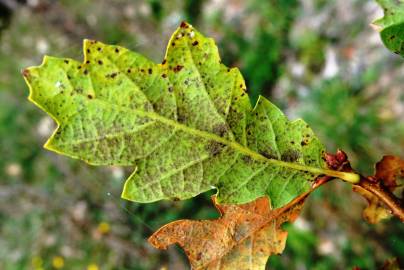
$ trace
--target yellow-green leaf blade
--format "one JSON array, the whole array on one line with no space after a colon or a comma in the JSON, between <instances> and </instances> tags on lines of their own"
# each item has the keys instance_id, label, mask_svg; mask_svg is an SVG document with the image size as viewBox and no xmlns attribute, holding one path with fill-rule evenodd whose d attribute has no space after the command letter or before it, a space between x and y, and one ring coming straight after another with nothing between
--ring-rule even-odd
<instances>
[{"instance_id":1,"label":"yellow-green leaf blade","mask_svg":"<svg viewBox=\"0 0 404 270\"><path fill-rule=\"evenodd\" d=\"M250 105L244 81L237 68L228 68L221 63L217 48L212 39L206 38L185 22L172 35L163 64L156 64L140 55L123 48L88 40L84 42L85 61L81 64L73 60L45 57L43 65L25 70L24 74L30 89L30 100L52 116L58 124L58 128L46 144L48 149L98 165L122 165L133 166L134 171L126 182L122 196L127 199L140 202L149 202L164 199L186 199L213 188L219 189L218 200L223 202L244 203L265 195L269 196L274 207L280 207L311 187L311 183L320 173L349 178L354 176L328 170L322 158L324 148L307 125L301 120L290 122L278 108L261 96L254 110Z\"/></svg>"}]
</instances>

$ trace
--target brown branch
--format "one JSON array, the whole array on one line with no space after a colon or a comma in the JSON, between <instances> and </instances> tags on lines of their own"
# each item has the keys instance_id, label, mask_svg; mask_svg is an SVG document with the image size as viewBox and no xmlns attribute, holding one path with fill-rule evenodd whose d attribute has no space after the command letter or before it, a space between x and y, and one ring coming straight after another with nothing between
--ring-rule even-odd
<instances>
[{"instance_id":1,"label":"brown branch","mask_svg":"<svg viewBox=\"0 0 404 270\"><path fill-rule=\"evenodd\" d=\"M361 187L375 196L390 210L392 214L399 218L401 222L404 222L404 207L402 202L391 192L397 187L395 178L400 175L404 176L404 160L402 160L398 157L392 156L384 156L383 159L376 164L376 171L374 176L365 177L359 174L360 178L359 183L352 185L355 186ZM338 150L336 154L331 154L327 153L325 157L328 167L332 169L344 172L354 172L350 164L347 155L342 150Z\"/></svg>"},{"instance_id":2,"label":"brown branch","mask_svg":"<svg viewBox=\"0 0 404 270\"><path fill-rule=\"evenodd\" d=\"M357 185L370 192L383 202L391 211L393 215L400 219L401 222L404 222L404 208L402 204L397 197L384 187L378 182L375 183L364 177L361 177L361 181Z\"/></svg>"}]
</instances>

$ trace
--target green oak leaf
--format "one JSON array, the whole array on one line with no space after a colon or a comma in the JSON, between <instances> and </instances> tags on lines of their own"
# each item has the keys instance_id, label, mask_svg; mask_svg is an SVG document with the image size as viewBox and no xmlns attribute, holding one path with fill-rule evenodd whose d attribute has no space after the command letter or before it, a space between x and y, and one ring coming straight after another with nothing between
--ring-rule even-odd
<instances>
[{"instance_id":1,"label":"green oak leaf","mask_svg":"<svg viewBox=\"0 0 404 270\"><path fill-rule=\"evenodd\" d=\"M29 99L46 112L57 122L58 127L45 145L47 149L82 160L94 165L115 165L132 166L135 170L126 181L122 195L126 199L139 202L149 202L165 199L187 199L213 188L218 189L218 201L229 203L245 203L267 194L274 208L281 207L298 195L310 189L313 180L322 173L348 179L352 178L351 174L328 170L323 159L324 147L303 120L289 121L277 107L261 96L253 109L250 104L243 78L237 68L228 68L222 64L214 41L202 35L187 23L182 23L171 37L163 63L158 65L138 54L121 47L90 40L84 40L84 62L46 56L41 66L25 69L23 73L30 89Z\"/></svg>"},{"instance_id":2,"label":"green oak leaf","mask_svg":"<svg viewBox=\"0 0 404 270\"><path fill-rule=\"evenodd\" d=\"M404 0L377 0L377 1L384 11L384 17L381 18L373 22L373 24L381 28L380 34L383 42L386 47L393 52L404 57Z\"/></svg>"}]
</instances>

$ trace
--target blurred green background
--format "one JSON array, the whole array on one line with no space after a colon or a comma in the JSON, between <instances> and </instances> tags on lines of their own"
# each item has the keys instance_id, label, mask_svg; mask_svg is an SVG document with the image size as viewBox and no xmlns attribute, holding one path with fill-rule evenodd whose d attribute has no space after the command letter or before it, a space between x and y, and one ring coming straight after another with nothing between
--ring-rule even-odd
<instances>
[{"instance_id":1,"label":"blurred green background","mask_svg":"<svg viewBox=\"0 0 404 270\"><path fill-rule=\"evenodd\" d=\"M28 90L20 74L21 68L40 64L44 54L82 59L81 44L85 37L113 44L118 44L142 53L157 62L161 62L170 35L182 20L187 20L203 33L216 39L224 64L239 67L245 77L252 102L261 94L267 96L291 118L303 117L327 146L329 153L341 147L348 153L355 168L366 174L372 173L374 164L384 154L395 154L404 157L404 60L384 49L378 34L368 25L383 13L374 1L274 0L227 0L183 1L69 0L62 1L40 0L0 0L0 269L8 270L27 269L189 269L181 249L174 247L163 253L154 249L145 241L151 233L165 223L181 218L201 219L218 217L207 194L183 202L133 203L120 199L120 193L128 170L117 167L90 167L84 163L45 151L42 146L54 127L52 120L27 100ZM362 198L350 191L350 186L341 182L326 184L310 197L300 218L292 225L287 225L289 232L286 249L282 256L272 256L267 266L276 269L351 269L355 266L365 269L378 269L388 258L397 257L404 263L404 226L395 219L371 226L362 221L361 211L366 204Z\"/></svg>"}]
</instances>

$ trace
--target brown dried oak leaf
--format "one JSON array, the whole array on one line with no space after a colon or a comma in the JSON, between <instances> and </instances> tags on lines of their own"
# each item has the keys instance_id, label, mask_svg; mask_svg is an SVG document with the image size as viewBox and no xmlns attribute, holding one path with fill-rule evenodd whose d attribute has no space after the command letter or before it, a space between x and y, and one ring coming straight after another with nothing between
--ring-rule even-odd
<instances>
[{"instance_id":1,"label":"brown dried oak leaf","mask_svg":"<svg viewBox=\"0 0 404 270\"><path fill-rule=\"evenodd\" d=\"M169 245L177 243L182 247L187 255L193 269L224 270L236 269L251 270L264 269L269 256L273 254L280 254L285 247L287 232L279 228L283 223L289 221L294 221L298 215L303 204L304 198L293 202L282 208L271 210L270 202L267 197L262 197L250 203L238 205L226 204L218 205L214 196L212 198L214 204L221 215L219 219L198 221L188 220L181 220L170 223L162 227L149 238L149 242L155 247L161 249L166 249Z\"/></svg>"}]
</instances>

